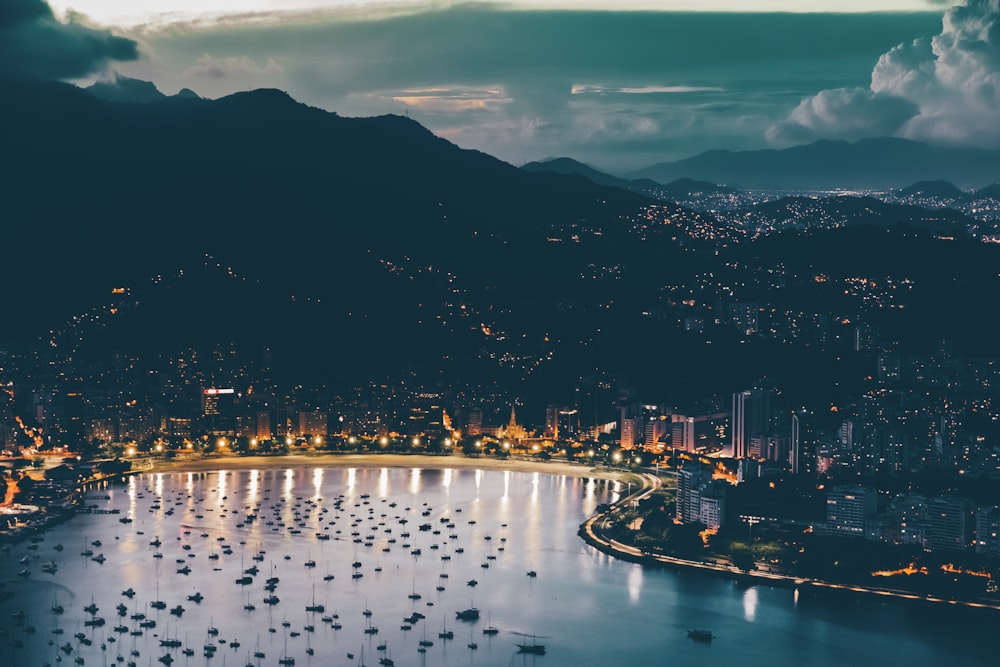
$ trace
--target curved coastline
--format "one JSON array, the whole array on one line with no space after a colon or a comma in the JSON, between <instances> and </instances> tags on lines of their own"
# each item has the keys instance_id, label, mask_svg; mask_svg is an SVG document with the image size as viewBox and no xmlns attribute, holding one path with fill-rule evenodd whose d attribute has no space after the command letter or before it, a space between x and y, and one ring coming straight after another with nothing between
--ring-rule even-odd
<instances>
[{"instance_id":1,"label":"curved coastline","mask_svg":"<svg viewBox=\"0 0 1000 667\"><path fill-rule=\"evenodd\" d=\"M644 474L642 487L630 496L620 498L609 510L592 515L580 527L578 535L591 546L614 557L648 566L695 570L709 574L731 578L738 584L745 585L765 584L770 586L794 589L802 593L821 595L848 595L875 598L886 598L903 603L931 604L976 610L1000 611L1000 605L965 600L949 599L889 589L835 583L809 578L758 571L745 571L735 567L689 560L662 554L654 554L603 536L601 529L602 520L628 503L645 498L659 487L659 480L652 475Z\"/></svg>"},{"instance_id":2,"label":"curved coastline","mask_svg":"<svg viewBox=\"0 0 1000 667\"><path fill-rule=\"evenodd\" d=\"M631 495L623 496L606 511L594 514L579 527L578 535L591 546L616 558L649 566L691 570L729 578L741 585L763 584L775 587L795 589L802 593L821 595L848 595L887 599L903 603L931 604L976 610L1000 611L1000 605L922 595L896 590L835 583L809 578L758 571L745 571L735 567L701 562L648 552L603 536L599 522L613 512L629 503L645 498L660 487L660 479L652 474L635 474L625 470L591 467L568 462L436 455L366 453L362 454L294 454L279 456L228 456L154 462L151 468L133 471L129 474L172 472L210 472L223 469L246 470L261 468L330 466L339 468L362 467L411 468L455 468L533 472L620 481L627 477L641 480L641 484Z\"/></svg>"}]
</instances>

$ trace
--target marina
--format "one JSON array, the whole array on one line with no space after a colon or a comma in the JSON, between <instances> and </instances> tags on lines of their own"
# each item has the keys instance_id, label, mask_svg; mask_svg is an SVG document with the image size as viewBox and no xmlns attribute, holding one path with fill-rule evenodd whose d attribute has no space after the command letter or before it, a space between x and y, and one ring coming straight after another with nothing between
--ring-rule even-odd
<instances>
[{"instance_id":1,"label":"marina","mask_svg":"<svg viewBox=\"0 0 1000 667\"><path fill-rule=\"evenodd\" d=\"M173 663L180 665L353 665L367 652L370 662L399 665L653 665L669 654L673 664L700 664L748 656L743 664L762 665L777 648L812 665L868 664L905 658L909 665L978 665L988 657L975 623L957 615L953 624L918 609L888 604L800 599L794 590L734 586L727 578L646 568L592 550L575 534L580 523L600 505L617 500L626 489L621 482L565 475L476 469L328 468L300 466L254 470L146 473L100 487L101 499L87 498L103 512L85 513L48 531L32 550L23 542L3 548L0 613L4 619L0 664L32 667L71 662L90 665ZM867 658L856 661L851 651L864 644ZM85 554L96 547L105 556L102 563Z\"/></svg>"}]
</instances>

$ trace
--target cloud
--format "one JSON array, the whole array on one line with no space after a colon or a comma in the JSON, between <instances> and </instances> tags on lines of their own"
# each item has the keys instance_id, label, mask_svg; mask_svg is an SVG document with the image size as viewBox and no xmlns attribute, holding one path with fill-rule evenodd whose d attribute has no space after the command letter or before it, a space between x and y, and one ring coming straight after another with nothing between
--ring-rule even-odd
<instances>
[{"instance_id":1,"label":"cloud","mask_svg":"<svg viewBox=\"0 0 1000 667\"><path fill-rule=\"evenodd\" d=\"M914 35L933 33L940 24L940 14L721 14L649 12L517 11L473 4L437 11L404 13L370 20L342 20L323 15L308 20L182 28L142 33L146 60L117 68L130 77L152 79L164 92L188 87L209 98L260 86L280 88L301 102L349 116L402 113L405 108L416 121L468 148L476 148L516 163L551 155L568 155L609 168L636 169L648 163L691 155L712 148L752 149L765 146L764 131L805 96L820 89L863 85L879 55Z\"/></svg>"},{"instance_id":2,"label":"cloud","mask_svg":"<svg viewBox=\"0 0 1000 667\"><path fill-rule=\"evenodd\" d=\"M922 38L898 45L882 55L874 67L869 88L825 90L801 102L784 121L769 129L768 138L777 143L801 142L819 138L855 139L868 136L895 136L938 143L1000 147L1000 0L968 0L945 11L940 32L930 38Z\"/></svg>"},{"instance_id":3,"label":"cloud","mask_svg":"<svg viewBox=\"0 0 1000 667\"><path fill-rule=\"evenodd\" d=\"M281 71L281 66L274 58L268 58L262 66L249 56L238 56L218 58L205 54L199 58L196 64L183 72L181 76L188 76L201 79L242 79L275 74Z\"/></svg>"},{"instance_id":4,"label":"cloud","mask_svg":"<svg viewBox=\"0 0 1000 667\"><path fill-rule=\"evenodd\" d=\"M133 40L113 35L110 31L89 27L80 15L70 14L67 22L58 21L45 0L3 0L0 4L0 77L44 79L62 79L82 77L104 69L109 62L134 60L139 57L138 44Z\"/></svg>"},{"instance_id":5,"label":"cloud","mask_svg":"<svg viewBox=\"0 0 1000 667\"><path fill-rule=\"evenodd\" d=\"M861 88L842 88L822 91L815 96L802 100L785 122L771 127L767 132L768 139L775 143L788 145L802 143L818 139L838 139L855 140L867 137L894 135L918 112L917 106L905 98L882 94Z\"/></svg>"},{"instance_id":6,"label":"cloud","mask_svg":"<svg viewBox=\"0 0 1000 667\"><path fill-rule=\"evenodd\" d=\"M709 92L723 92L724 88L712 86L675 85L671 86L657 85L633 86L614 86L574 84L570 93L574 95L593 94L627 94L631 95L646 94L675 94Z\"/></svg>"},{"instance_id":7,"label":"cloud","mask_svg":"<svg viewBox=\"0 0 1000 667\"><path fill-rule=\"evenodd\" d=\"M472 86L446 86L415 89L379 94L383 99L387 98L411 108L422 111L455 112L475 110L495 111L499 106L510 103L511 99L506 93L502 86L488 86L484 87Z\"/></svg>"}]
</instances>

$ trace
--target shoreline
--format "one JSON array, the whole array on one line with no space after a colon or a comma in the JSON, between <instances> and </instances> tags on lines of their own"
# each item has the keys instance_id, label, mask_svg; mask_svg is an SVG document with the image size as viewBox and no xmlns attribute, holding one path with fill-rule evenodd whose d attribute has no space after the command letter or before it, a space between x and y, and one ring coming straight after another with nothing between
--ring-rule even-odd
<instances>
[{"instance_id":1,"label":"shoreline","mask_svg":"<svg viewBox=\"0 0 1000 667\"><path fill-rule=\"evenodd\" d=\"M626 504L644 498L659 487L659 480L642 474L643 486L630 496L620 498L610 509L587 518L579 527L578 536L595 549L619 559L645 566L694 571L713 576L732 579L737 584L747 586L760 584L789 589L799 592L832 597L840 595L863 597L870 599L884 598L902 604L935 605L989 613L1000 611L1000 604L992 604L971 600L951 599L896 590L829 582L810 578L759 571L744 571L735 567L699 562L641 550L635 547L598 534L600 530L598 523L607 515Z\"/></svg>"},{"instance_id":2,"label":"shoreline","mask_svg":"<svg viewBox=\"0 0 1000 667\"><path fill-rule=\"evenodd\" d=\"M645 497L659 488L659 478L626 470L593 467L562 461L549 461L462 456L378 453L350 454L293 454L277 456L223 456L171 461L154 461L152 467L128 472L125 476L150 473L181 472L215 472L221 470L249 470L261 468L308 468L322 466L334 468L368 467L373 468L439 468L480 469L494 471L530 472L623 482L630 478L639 480L639 488L630 495L620 497L609 511ZM1000 611L1000 606L969 600L946 599L901 591L827 582L819 580L757 571L745 571L732 567L687 560L667 555L642 551L630 545L605 538L594 529L607 512L599 512L587 518L576 532L584 542L598 550L621 560L646 566L694 571L719 577L728 578L741 585L761 584L823 595L851 595L869 598L887 598L899 603L946 605L950 607L993 612ZM85 482L81 488L107 481L106 478ZM70 510L59 521L65 521L75 513Z\"/></svg>"},{"instance_id":3,"label":"shoreline","mask_svg":"<svg viewBox=\"0 0 1000 667\"><path fill-rule=\"evenodd\" d=\"M209 472L222 469L247 470L258 468L307 468L320 466L338 468L362 467L385 468L453 468L494 470L520 472L540 472L545 474L595 478L604 480L621 481L628 475L635 475L627 471L593 467L562 461L549 461L442 455L376 453L350 454L291 454L279 456L227 456L167 461L155 461L151 468L132 471L128 474L172 472Z\"/></svg>"}]
</instances>

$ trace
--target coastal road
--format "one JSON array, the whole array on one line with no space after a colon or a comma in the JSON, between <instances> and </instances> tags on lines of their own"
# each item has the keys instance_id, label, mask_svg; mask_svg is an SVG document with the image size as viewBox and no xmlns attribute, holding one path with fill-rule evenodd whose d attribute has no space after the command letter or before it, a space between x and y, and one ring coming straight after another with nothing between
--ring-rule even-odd
<instances>
[{"instance_id":1,"label":"coastal road","mask_svg":"<svg viewBox=\"0 0 1000 667\"><path fill-rule=\"evenodd\" d=\"M634 503L647 498L661 487L661 479L651 474L642 474L643 484L634 494L621 497L609 510L590 517L581 527L583 535L587 541L597 548L611 554L642 562L656 562L667 566L696 568L700 570L748 578L765 583L787 587L814 586L821 589L840 590L904 600L923 601L976 608L1000 610L1000 605L946 599L933 596L923 596L903 591L832 583L810 578L785 575L757 570L748 573L734 566L702 562L648 552L605 536L611 516Z\"/></svg>"}]
</instances>

